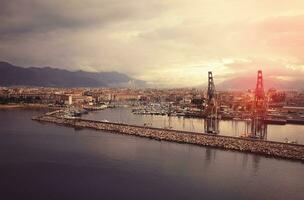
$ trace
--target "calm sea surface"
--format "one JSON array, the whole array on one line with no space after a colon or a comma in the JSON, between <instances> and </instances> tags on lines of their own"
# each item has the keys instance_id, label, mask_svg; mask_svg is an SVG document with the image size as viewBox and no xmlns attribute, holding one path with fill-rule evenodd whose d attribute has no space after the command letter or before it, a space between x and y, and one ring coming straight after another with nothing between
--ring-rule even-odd
<instances>
[{"instance_id":1,"label":"calm sea surface","mask_svg":"<svg viewBox=\"0 0 304 200\"><path fill-rule=\"evenodd\" d=\"M77 130L73 128L32 121L31 116L38 114L42 111L14 110L0 112L0 199L6 200L13 199L28 199L32 200L61 199L171 199L247 199L304 200L304 163L268 158L256 155L196 146L192 145L161 142L143 138L121 135L86 129ZM130 120L121 115L116 119ZM97 115L101 112L90 114L86 117ZM106 116L98 118L106 119Z\"/></svg>"}]
</instances>

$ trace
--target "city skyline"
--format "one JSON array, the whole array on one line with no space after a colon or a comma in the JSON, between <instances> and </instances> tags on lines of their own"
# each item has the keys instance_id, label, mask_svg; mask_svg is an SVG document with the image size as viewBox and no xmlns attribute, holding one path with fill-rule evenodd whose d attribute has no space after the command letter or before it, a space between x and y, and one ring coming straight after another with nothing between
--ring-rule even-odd
<instances>
[{"instance_id":1,"label":"city skyline","mask_svg":"<svg viewBox=\"0 0 304 200\"><path fill-rule=\"evenodd\" d=\"M214 72L217 83L240 77L254 76L258 69L263 70L266 79L270 81L301 81L304 74L303 40L304 30L304 16L303 1L282 2L272 1L235 1L231 3L192 0L191 2L177 1L121 1L117 0L99 1L71 1L67 4L59 1L44 2L33 0L25 2L15 0L1 2L0 53L0 60L8 61L21 66L51 66L69 70L106 71L119 71L157 86L171 87L196 86L206 84L204 76L206 72L210 70Z\"/></svg>"}]
</instances>

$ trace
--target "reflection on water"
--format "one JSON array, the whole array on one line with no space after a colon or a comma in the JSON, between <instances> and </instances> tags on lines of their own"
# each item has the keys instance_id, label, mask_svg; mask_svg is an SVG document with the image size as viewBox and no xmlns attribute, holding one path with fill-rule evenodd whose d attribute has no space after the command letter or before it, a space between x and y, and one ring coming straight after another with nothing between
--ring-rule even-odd
<instances>
[{"instance_id":1,"label":"reflection on water","mask_svg":"<svg viewBox=\"0 0 304 200\"><path fill-rule=\"evenodd\" d=\"M209 117L205 119L204 122L204 132L206 133L219 134L219 120L215 118L211 117Z\"/></svg>"},{"instance_id":2,"label":"reflection on water","mask_svg":"<svg viewBox=\"0 0 304 200\"><path fill-rule=\"evenodd\" d=\"M257 137L257 138L266 140L267 138L267 124L263 122L263 120L262 119L254 118L248 123L251 129L251 132L248 134L251 134L251 136ZM246 121L245 123L247 124Z\"/></svg>"},{"instance_id":3,"label":"reflection on water","mask_svg":"<svg viewBox=\"0 0 304 200\"><path fill-rule=\"evenodd\" d=\"M206 152L206 164L204 165L208 166L214 162L216 158L216 150L215 150L211 148L207 148L205 152Z\"/></svg>"},{"instance_id":4,"label":"reflection on water","mask_svg":"<svg viewBox=\"0 0 304 200\"><path fill-rule=\"evenodd\" d=\"M252 167L255 174L257 173L259 169L260 157L261 156L253 155L253 167Z\"/></svg>"},{"instance_id":5,"label":"reflection on water","mask_svg":"<svg viewBox=\"0 0 304 200\"><path fill-rule=\"evenodd\" d=\"M170 128L178 130L182 130L196 132L204 132L204 119L179 117L171 116L142 115L138 115L132 114L131 109L127 108L116 108L114 109L108 109L100 111L91 112L87 115L83 115L83 118L97 120L108 120L112 122L119 122L137 125L145 125L161 128ZM287 139L296 141L300 144L304 144L304 125L294 125L288 124L286 125L267 125L267 140L285 142L286 137ZM226 121L222 120L218 123L220 135L235 136L240 136L251 131L250 127L247 122L243 121Z\"/></svg>"},{"instance_id":6,"label":"reflection on water","mask_svg":"<svg viewBox=\"0 0 304 200\"><path fill-rule=\"evenodd\" d=\"M99 199L148 199L246 199L250 200L261 199L272 199L281 200L286 199L303 200L303 189L304 165L299 162L269 158L262 156L185 144L172 143L97 131L89 129L76 130L72 128L48 123L41 123L31 120L32 115L38 114L37 112L21 110L15 111L0 111L0 199ZM164 124L163 118L147 116L147 118L139 116L129 119L124 117L129 115L122 111L121 115L124 120L134 120L141 123L148 122L162 126L168 126L168 122ZM196 126L201 120L190 121L171 117L171 126L183 127L183 121L186 127ZM117 119L117 114L113 114L113 110L93 113L87 116L102 119Z\"/></svg>"}]
</instances>

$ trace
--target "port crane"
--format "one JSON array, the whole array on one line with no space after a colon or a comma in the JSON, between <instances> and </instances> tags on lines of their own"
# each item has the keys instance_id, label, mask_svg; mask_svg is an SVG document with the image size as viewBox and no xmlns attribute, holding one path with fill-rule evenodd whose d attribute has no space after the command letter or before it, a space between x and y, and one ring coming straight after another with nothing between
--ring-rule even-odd
<instances>
[{"instance_id":1,"label":"port crane","mask_svg":"<svg viewBox=\"0 0 304 200\"><path fill-rule=\"evenodd\" d=\"M264 91L263 76L262 71L258 70L257 76L256 89L255 87L254 97L251 114L251 125L250 123L251 128L251 132L249 136L261 139L265 139L267 135L267 125L265 122L267 111L267 98Z\"/></svg>"},{"instance_id":2,"label":"port crane","mask_svg":"<svg viewBox=\"0 0 304 200\"><path fill-rule=\"evenodd\" d=\"M218 134L219 132L219 128L218 111L217 98L213 76L211 71L209 71L208 74L208 81L207 100L207 104L204 110L204 114L205 118L204 123L204 129L205 133L209 133Z\"/></svg>"}]
</instances>

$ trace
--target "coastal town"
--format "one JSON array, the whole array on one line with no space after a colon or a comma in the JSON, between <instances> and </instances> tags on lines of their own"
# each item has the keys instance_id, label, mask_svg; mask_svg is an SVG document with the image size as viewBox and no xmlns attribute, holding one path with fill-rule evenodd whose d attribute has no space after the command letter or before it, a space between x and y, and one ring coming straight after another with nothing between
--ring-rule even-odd
<instances>
[{"instance_id":1,"label":"coastal town","mask_svg":"<svg viewBox=\"0 0 304 200\"><path fill-rule=\"evenodd\" d=\"M115 88L66 88L22 87L0 87L0 108L9 107L27 107L27 106L65 109L70 110L73 108L77 110L85 111L99 110L124 105L131 106L134 114L149 115L162 115L183 117L196 118L205 118L204 114L204 110L207 104L207 91L203 89L190 88L176 89L149 89ZM270 124L284 124L288 123L295 124L304 124L304 92L292 90L290 91L282 91L274 89L270 89L266 92L268 108L266 122ZM250 118L250 114L254 97L254 90L249 90L245 91L217 91L218 111L220 119L225 120L246 120Z\"/></svg>"},{"instance_id":2,"label":"coastal town","mask_svg":"<svg viewBox=\"0 0 304 200\"><path fill-rule=\"evenodd\" d=\"M45 114L47 117L54 116L61 119L67 119L76 120L84 114L88 114L89 112L119 107L130 107L133 115L156 115L165 116L169 118L174 117L186 119L203 118L204 130L198 132L206 134L220 135L220 121L226 120L231 121L243 121L245 124L245 130L239 134L235 129L234 134L242 138L263 140L267 140L267 125L304 124L304 120L303 93L295 91L278 91L272 88L265 92L262 72L260 69L257 73L257 81L255 90L239 91L216 91L212 72L208 71L208 85L207 90L195 88L165 89L147 89L125 88L15 88L2 88L0 94L0 100L3 108L20 107L42 107L54 110ZM289 133L285 137L284 142L289 143L298 144L298 138ZM169 124L163 129L176 129ZM147 122L142 125L146 127L150 122ZM227 129L223 129L224 132L232 132ZM293 136L294 140L289 140L289 136ZM33 118L42 121L44 118ZM120 121L117 123L122 123L120 114ZM109 122L107 118L103 120ZM155 126L151 123L151 128Z\"/></svg>"}]
</instances>

